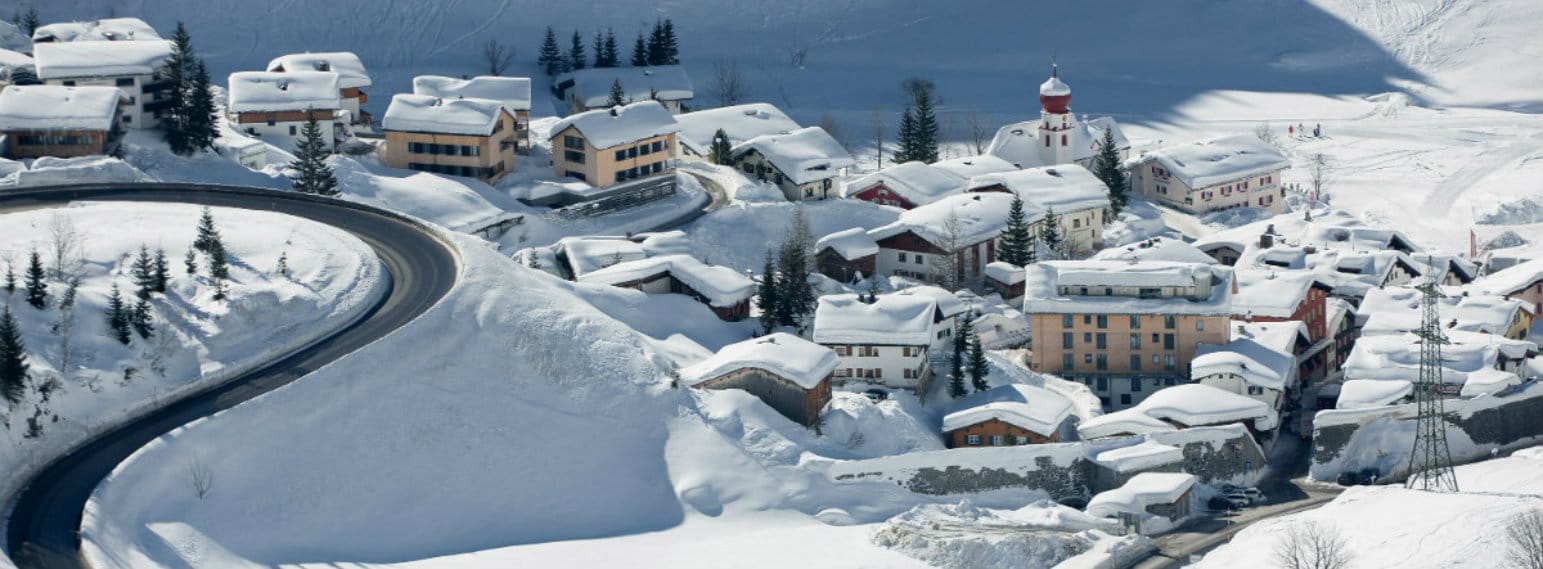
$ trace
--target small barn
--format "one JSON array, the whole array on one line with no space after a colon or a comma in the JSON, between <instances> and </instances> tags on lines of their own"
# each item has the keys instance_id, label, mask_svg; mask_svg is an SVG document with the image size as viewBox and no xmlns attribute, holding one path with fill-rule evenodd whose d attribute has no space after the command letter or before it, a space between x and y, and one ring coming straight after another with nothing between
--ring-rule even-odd
<instances>
[{"instance_id":1,"label":"small barn","mask_svg":"<svg viewBox=\"0 0 1543 569\"><path fill-rule=\"evenodd\" d=\"M819 239L815 247L816 252L815 259L818 272L839 282L850 283L862 277L872 277L875 271L876 257L879 248L876 242L867 234L865 229L859 227L844 230L829 234Z\"/></svg>"},{"instance_id":2,"label":"small barn","mask_svg":"<svg viewBox=\"0 0 1543 569\"><path fill-rule=\"evenodd\" d=\"M831 377L839 362L837 354L832 350L790 334L777 333L726 346L702 362L680 370L681 381L697 389L739 389L752 394L786 417L805 426L812 426L818 422L821 411L831 397Z\"/></svg>"},{"instance_id":3,"label":"small barn","mask_svg":"<svg viewBox=\"0 0 1543 569\"><path fill-rule=\"evenodd\" d=\"M959 403L955 410L944 417L942 429L946 444L951 448L990 446L1007 446L1059 442L1063 425L1072 415L1072 404L1067 398L1042 388L1023 384L1015 384L996 387L966 398Z\"/></svg>"}]
</instances>

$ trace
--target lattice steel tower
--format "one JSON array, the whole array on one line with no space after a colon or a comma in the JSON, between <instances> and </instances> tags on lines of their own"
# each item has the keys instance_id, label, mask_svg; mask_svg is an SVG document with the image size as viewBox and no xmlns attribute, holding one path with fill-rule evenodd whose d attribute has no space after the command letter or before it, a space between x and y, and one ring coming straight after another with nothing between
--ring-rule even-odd
<instances>
[{"instance_id":1,"label":"lattice steel tower","mask_svg":"<svg viewBox=\"0 0 1543 569\"><path fill-rule=\"evenodd\" d=\"M1406 488L1434 491L1458 492L1458 486L1447 440L1443 392L1442 345L1450 343L1441 329L1437 300L1444 297L1432 276L1428 276L1418 288L1422 293L1423 316L1421 328L1416 332L1421 344L1421 363L1419 379L1413 389L1418 408L1417 428L1409 466L1409 476L1406 481Z\"/></svg>"}]
</instances>

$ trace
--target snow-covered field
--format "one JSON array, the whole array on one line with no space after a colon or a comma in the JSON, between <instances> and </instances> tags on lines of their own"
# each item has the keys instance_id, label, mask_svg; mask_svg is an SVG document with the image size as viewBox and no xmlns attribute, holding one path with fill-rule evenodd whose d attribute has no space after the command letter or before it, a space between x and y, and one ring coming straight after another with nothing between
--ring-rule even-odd
<instances>
[{"instance_id":1,"label":"snow-covered field","mask_svg":"<svg viewBox=\"0 0 1543 569\"><path fill-rule=\"evenodd\" d=\"M1257 523L1237 535L1231 542L1209 554L1192 568L1199 569L1278 566L1272 557L1275 545L1290 525L1309 521L1336 528L1348 541L1348 552L1354 557L1351 567L1395 567L1409 569L1491 568L1506 567L1504 530L1518 513L1543 510L1543 447L1518 451L1514 456L1457 467L1457 477L1462 493L1452 494L1407 490L1397 486L1364 486L1351 488L1323 508Z\"/></svg>"},{"instance_id":2,"label":"snow-covered field","mask_svg":"<svg viewBox=\"0 0 1543 569\"><path fill-rule=\"evenodd\" d=\"M206 386L316 339L362 315L385 291L381 267L373 252L356 238L330 227L279 214L223 208L211 210L232 258L228 300L214 300L205 256L199 255L200 274L187 275L182 257L195 236L201 208L187 204L148 208L136 204L82 203L68 208L7 213L0 217L0 265L12 265L20 281L33 247L39 251L47 267L54 267L54 242L53 234L76 235L64 258L79 267L80 282L71 326L65 326L59 303L67 286L55 279L49 282L47 306L40 311L27 303L22 287L5 297L22 328L33 386L53 385L46 403L33 388L22 402L3 409L5 442L0 449L0 488L8 490L32 469L107 427L190 389ZM142 245L165 251L172 272L167 292L150 297L155 331L149 340L136 335L126 347L110 336L105 318L107 299L114 283L130 306L137 301L130 268ZM37 419L41 434L27 436L30 419ZM289 268L288 276L275 271L281 254Z\"/></svg>"}]
</instances>

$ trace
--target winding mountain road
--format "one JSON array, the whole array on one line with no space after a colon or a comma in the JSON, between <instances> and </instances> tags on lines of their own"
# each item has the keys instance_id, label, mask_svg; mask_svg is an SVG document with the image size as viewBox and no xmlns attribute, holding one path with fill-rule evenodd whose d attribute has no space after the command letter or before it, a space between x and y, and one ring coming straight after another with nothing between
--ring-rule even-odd
<instances>
[{"instance_id":1,"label":"winding mountain road","mask_svg":"<svg viewBox=\"0 0 1543 569\"><path fill-rule=\"evenodd\" d=\"M63 206L73 201L174 202L279 212L334 226L353 234L374 249L389 275L388 293L363 318L335 334L251 372L190 395L104 433L64 455L37 473L15 498L6 530L6 552L21 569L84 569L79 553L78 529L85 504L100 481L133 452L163 434L192 421L229 408L290 383L394 331L427 311L453 288L460 268L456 249L429 228L398 214L349 202L265 189L186 184L108 184L47 187L0 192L0 212Z\"/></svg>"}]
</instances>

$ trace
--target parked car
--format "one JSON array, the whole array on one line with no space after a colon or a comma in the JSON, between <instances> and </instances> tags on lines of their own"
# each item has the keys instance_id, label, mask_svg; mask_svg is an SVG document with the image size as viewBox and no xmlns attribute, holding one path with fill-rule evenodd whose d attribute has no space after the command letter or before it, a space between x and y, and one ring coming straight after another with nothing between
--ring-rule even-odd
<instances>
[{"instance_id":1,"label":"parked car","mask_svg":"<svg viewBox=\"0 0 1543 569\"><path fill-rule=\"evenodd\" d=\"M1216 496L1207 501L1207 505L1209 509L1216 511L1237 511L1247 506L1247 500L1243 499L1226 496Z\"/></svg>"},{"instance_id":2,"label":"parked car","mask_svg":"<svg viewBox=\"0 0 1543 569\"><path fill-rule=\"evenodd\" d=\"M1337 477L1337 481L1341 486L1370 485L1375 484L1380 476L1378 470L1374 468L1367 468L1357 471L1351 471L1343 472Z\"/></svg>"},{"instance_id":3,"label":"parked car","mask_svg":"<svg viewBox=\"0 0 1543 569\"><path fill-rule=\"evenodd\" d=\"M1264 501L1264 495L1255 487L1248 487L1231 484L1223 484L1217 487L1224 495L1241 497L1247 500L1250 505L1258 504Z\"/></svg>"}]
</instances>

